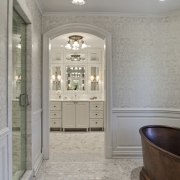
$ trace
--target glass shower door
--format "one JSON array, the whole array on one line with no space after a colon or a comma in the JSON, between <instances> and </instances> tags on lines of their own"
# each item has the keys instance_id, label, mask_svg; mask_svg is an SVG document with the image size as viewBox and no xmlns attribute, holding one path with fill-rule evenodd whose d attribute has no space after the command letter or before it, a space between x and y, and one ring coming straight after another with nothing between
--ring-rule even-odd
<instances>
[{"instance_id":1,"label":"glass shower door","mask_svg":"<svg viewBox=\"0 0 180 180\"><path fill-rule=\"evenodd\" d=\"M13 48L12 46L13 52L13 66L12 71L13 69L13 93L12 98L13 96L12 103L12 126L13 149L13 180L19 180L23 175L26 169L26 108L28 104L28 97L26 93L26 25L22 18L18 15L18 14L14 9L13 16Z\"/></svg>"}]
</instances>

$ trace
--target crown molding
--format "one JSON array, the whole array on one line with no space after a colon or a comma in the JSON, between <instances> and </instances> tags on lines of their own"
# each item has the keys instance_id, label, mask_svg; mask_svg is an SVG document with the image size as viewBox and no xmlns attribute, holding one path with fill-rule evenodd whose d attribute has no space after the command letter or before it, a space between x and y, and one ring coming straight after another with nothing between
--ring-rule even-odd
<instances>
[{"instance_id":1,"label":"crown molding","mask_svg":"<svg viewBox=\"0 0 180 180\"><path fill-rule=\"evenodd\" d=\"M35 0L35 2L41 14L42 16L44 12L42 4L38 1L40 0Z\"/></svg>"},{"instance_id":2,"label":"crown molding","mask_svg":"<svg viewBox=\"0 0 180 180\"><path fill-rule=\"evenodd\" d=\"M150 18L149 17L155 18L162 18L167 17L172 15L172 12L170 12L162 14L148 14L128 13L112 12L43 12L42 16L102 16L119 17L142 17L140 18L144 17Z\"/></svg>"}]
</instances>

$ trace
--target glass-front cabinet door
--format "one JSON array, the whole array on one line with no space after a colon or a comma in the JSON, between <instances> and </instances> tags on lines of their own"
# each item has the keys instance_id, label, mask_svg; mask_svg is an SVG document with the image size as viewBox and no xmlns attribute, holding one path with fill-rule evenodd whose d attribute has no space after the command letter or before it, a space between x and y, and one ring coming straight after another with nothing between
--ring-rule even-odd
<instances>
[{"instance_id":1,"label":"glass-front cabinet door","mask_svg":"<svg viewBox=\"0 0 180 180\"><path fill-rule=\"evenodd\" d=\"M96 66L98 65L94 66L93 65L89 67L89 71L90 83L90 90L91 92L100 91L101 87L100 88L101 75L100 70L100 66Z\"/></svg>"},{"instance_id":2,"label":"glass-front cabinet door","mask_svg":"<svg viewBox=\"0 0 180 180\"><path fill-rule=\"evenodd\" d=\"M13 55L13 64L12 68L13 72L13 83L12 116L12 136L13 142L12 141L13 148L12 146L13 152L13 180L19 180L23 175L26 170L26 156L27 158L26 151L26 108L29 102L28 101L28 97L26 91L26 25L22 18L14 11L13 14L13 33L12 37L13 41L13 46L12 48L13 52L12 57Z\"/></svg>"},{"instance_id":3,"label":"glass-front cabinet door","mask_svg":"<svg viewBox=\"0 0 180 180\"><path fill-rule=\"evenodd\" d=\"M73 90L76 91L85 91L86 84L84 83L86 83L85 76L86 78L85 74L85 71L86 67L84 66L67 66L65 67L66 71L66 90L69 91Z\"/></svg>"},{"instance_id":4,"label":"glass-front cabinet door","mask_svg":"<svg viewBox=\"0 0 180 180\"><path fill-rule=\"evenodd\" d=\"M88 57L89 63L101 63L101 50L99 49L90 49L88 52Z\"/></svg>"},{"instance_id":5,"label":"glass-front cabinet door","mask_svg":"<svg viewBox=\"0 0 180 180\"><path fill-rule=\"evenodd\" d=\"M51 81L50 85L51 87L51 91L59 91L61 90L61 86L62 74L61 66L60 65L58 66L51 66L50 83Z\"/></svg>"}]
</instances>

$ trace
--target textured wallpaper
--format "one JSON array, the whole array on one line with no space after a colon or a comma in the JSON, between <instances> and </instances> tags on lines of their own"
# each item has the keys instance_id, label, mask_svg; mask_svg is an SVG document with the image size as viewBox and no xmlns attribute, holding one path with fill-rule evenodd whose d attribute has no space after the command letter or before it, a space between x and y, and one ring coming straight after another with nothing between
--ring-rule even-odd
<instances>
[{"instance_id":1,"label":"textured wallpaper","mask_svg":"<svg viewBox=\"0 0 180 180\"><path fill-rule=\"evenodd\" d=\"M30 0L26 0L27 8L28 6L31 15L32 21L32 62L30 65L32 69L31 86L32 84L31 90L28 91L32 91L31 94L31 101L32 111L37 111L41 109L41 76L42 70L41 51L41 47L42 39L41 41L42 23L42 17L38 8L34 0L28 1ZM29 62L26 63L29 64Z\"/></svg>"},{"instance_id":2,"label":"textured wallpaper","mask_svg":"<svg viewBox=\"0 0 180 180\"><path fill-rule=\"evenodd\" d=\"M1 0L0 13L0 23L1 21L0 30L0 129L1 129L7 126L7 2L8 1L4 0L2 2Z\"/></svg>"},{"instance_id":3,"label":"textured wallpaper","mask_svg":"<svg viewBox=\"0 0 180 180\"><path fill-rule=\"evenodd\" d=\"M180 15L176 15L171 17L128 17L106 16L75 16L52 15L43 17L43 32L45 32L60 25L75 23L84 23L94 25L104 29L112 34L112 40L113 60L112 64L113 68L113 77L112 81L113 87L113 107L116 108L180 108L180 32Z\"/></svg>"}]
</instances>

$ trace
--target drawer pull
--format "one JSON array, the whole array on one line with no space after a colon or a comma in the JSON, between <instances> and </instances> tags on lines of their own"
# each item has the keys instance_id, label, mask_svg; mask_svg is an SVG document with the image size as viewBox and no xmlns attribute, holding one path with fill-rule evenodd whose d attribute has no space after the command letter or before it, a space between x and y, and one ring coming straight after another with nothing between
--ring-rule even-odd
<instances>
[{"instance_id":1,"label":"drawer pull","mask_svg":"<svg viewBox=\"0 0 180 180\"><path fill-rule=\"evenodd\" d=\"M95 123L98 124L98 122Z\"/></svg>"},{"instance_id":2,"label":"drawer pull","mask_svg":"<svg viewBox=\"0 0 180 180\"><path fill-rule=\"evenodd\" d=\"M97 113L96 116L98 115Z\"/></svg>"},{"instance_id":3,"label":"drawer pull","mask_svg":"<svg viewBox=\"0 0 180 180\"><path fill-rule=\"evenodd\" d=\"M97 105L96 108L98 107Z\"/></svg>"},{"instance_id":4,"label":"drawer pull","mask_svg":"<svg viewBox=\"0 0 180 180\"><path fill-rule=\"evenodd\" d=\"M56 116L56 114L53 115Z\"/></svg>"},{"instance_id":5,"label":"drawer pull","mask_svg":"<svg viewBox=\"0 0 180 180\"><path fill-rule=\"evenodd\" d=\"M55 105L54 107L56 107Z\"/></svg>"}]
</instances>

